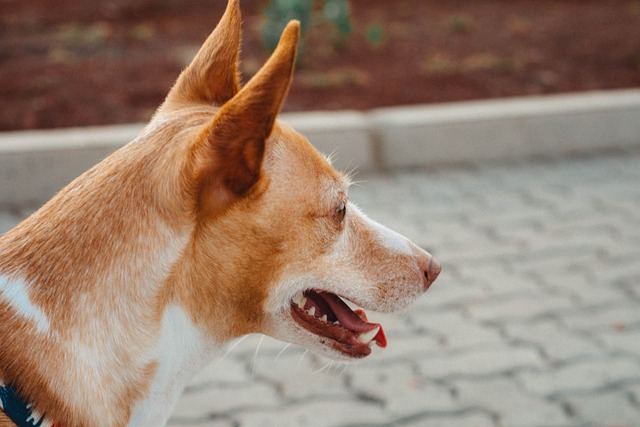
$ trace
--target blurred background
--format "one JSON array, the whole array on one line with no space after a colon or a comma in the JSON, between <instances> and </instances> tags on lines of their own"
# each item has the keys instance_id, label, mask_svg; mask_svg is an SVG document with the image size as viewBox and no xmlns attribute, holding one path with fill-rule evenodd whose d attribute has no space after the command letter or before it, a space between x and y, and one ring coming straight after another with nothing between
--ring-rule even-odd
<instances>
[{"instance_id":1,"label":"blurred background","mask_svg":"<svg viewBox=\"0 0 640 427\"><path fill-rule=\"evenodd\" d=\"M285 111L353 109L364 110L376 107L640 86L640 0L419 0L315 0L243 0L244 33L242 68L246 81L262 64L285 22L294 16L302 20L304 38L295 79ZM146 121L222 15L225 0L0 0L0 130L46 128L140 122Z\"/></svg>"}]
</instances>

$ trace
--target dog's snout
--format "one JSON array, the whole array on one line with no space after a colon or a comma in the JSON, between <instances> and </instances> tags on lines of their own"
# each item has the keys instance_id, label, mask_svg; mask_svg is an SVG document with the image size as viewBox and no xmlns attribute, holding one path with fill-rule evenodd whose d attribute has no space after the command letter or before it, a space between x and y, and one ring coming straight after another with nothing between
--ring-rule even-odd
<instances>
[{"instance_id":1,"label":"dog's snout","mask_svg":"<svg viewBox=\"0 0 640 427\"><path fill-rule=\"evenodd\" d=\"M426 278L427 288L430 287L437 278L441 272L442 268L440 263L431 255L427 264L427 267L424 272L425 278Z\"/></svg>"}]
</instances>

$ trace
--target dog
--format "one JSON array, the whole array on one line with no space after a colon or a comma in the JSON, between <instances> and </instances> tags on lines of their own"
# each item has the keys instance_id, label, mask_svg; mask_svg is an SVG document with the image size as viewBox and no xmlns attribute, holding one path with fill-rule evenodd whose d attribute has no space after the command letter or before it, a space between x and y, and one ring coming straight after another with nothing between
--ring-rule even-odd
<instances>
[{"instance_id":1,"label":"dog","mask_svg":"<svg viewBox=\"0 0 640 427\"><path fill-rule=\"evenodd\" d=\"M277 118L291 82L299 36L299 22L291 21L285 28L276 49L256 75L241 88L238 70L241 19L238 0L230 0L219 24L178 79L148 125L137 138L70 183L39 210L0 238L0 426L157 426L166 424L174 405L190 378L230 341L249 333L266 334L336 359L351 360L368 356L374 345L384 347L387 341L381 325L368 320L364 309L388 312L402 309L428 289L442 270L438 261L404 237L367 218L348 198L349 177L337 171L306 139Z\"/></svg>"}]
</instances>

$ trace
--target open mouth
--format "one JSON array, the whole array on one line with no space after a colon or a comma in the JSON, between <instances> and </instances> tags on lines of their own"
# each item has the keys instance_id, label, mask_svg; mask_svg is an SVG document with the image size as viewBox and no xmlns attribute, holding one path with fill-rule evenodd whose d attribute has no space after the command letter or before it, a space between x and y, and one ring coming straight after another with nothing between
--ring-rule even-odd
<instances>
[{"instance_id":1,"label":"open mouth","mask_svg":"<svg viewBox=\"0 0 640 427\"><path fill-rule=\"evenodd\" d=\"M291 308L292 318L301 326L307 330L319 336L328 339L324 343L350 357L357 358L365 357L371 353L371 347L375 344L380 347L386 347L386 338L382 326L376 323L369 322L363 309L352 310L341 298L334 294L323 291L306 290L292 299Z\"/></svg>"}]
</instances>

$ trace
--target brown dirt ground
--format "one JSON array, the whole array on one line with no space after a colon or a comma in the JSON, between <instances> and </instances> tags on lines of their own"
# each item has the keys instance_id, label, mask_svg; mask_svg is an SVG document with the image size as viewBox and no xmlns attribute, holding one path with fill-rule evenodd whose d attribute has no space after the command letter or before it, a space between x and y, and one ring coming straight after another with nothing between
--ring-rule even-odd
<instances>
[{"instance_id":1,"label":"brown dirt ground","mask_svg":"<svg viewBox=\"0 0 640 427\"><path fill-rule=\"evenodd\" d=\"M606 89L640 87L640 0L352 0L353 33L345 44L333 43L330 28L318 26L310 30L284 110L354 109L363 110L384 106ZM147 121L183 68L217 22L226 4L225 0L0 0L0 130L95 125ZM260 40L261 12L268 0L243 0L244 32L242 69L246 79L256 71L267 55ZM378 42L371 35L375 30L383 38Z\"/></svg>"}]
</instances>

